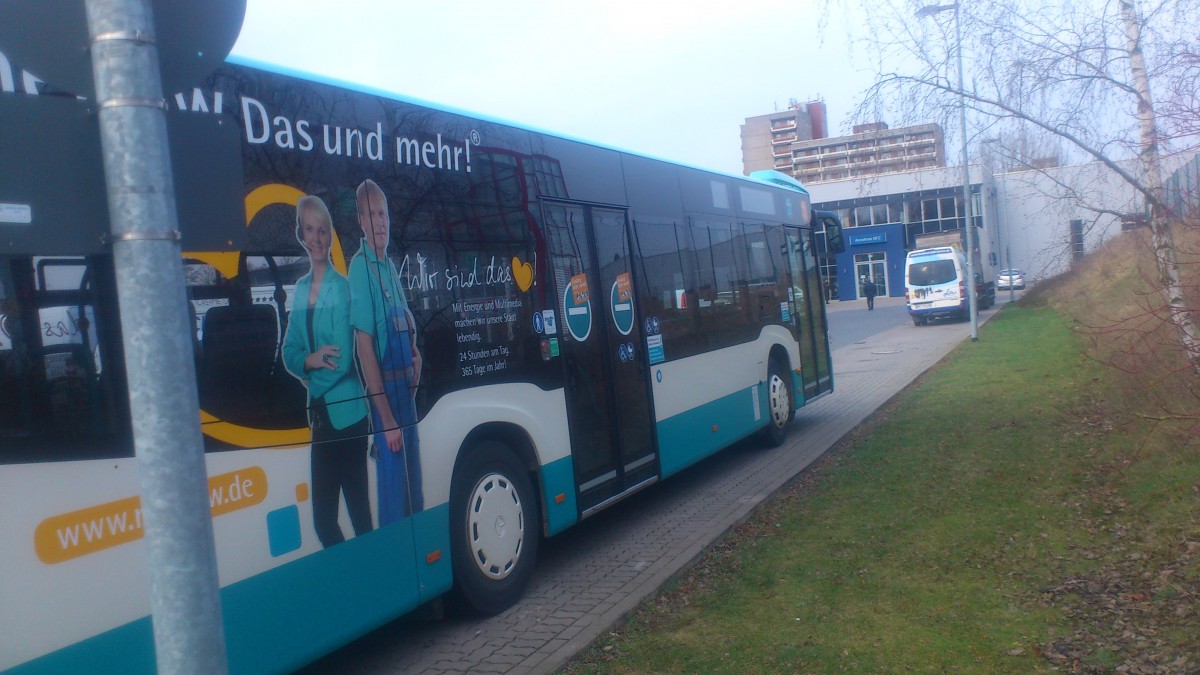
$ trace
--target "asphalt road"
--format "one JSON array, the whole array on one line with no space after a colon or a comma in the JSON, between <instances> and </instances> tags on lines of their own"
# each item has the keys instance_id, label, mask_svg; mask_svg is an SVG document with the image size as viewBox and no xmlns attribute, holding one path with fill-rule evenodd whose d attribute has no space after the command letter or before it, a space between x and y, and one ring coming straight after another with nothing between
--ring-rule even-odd
<instances>
[{"instance_id":1,"label":"asphalt road","mask_svg":"<svg viewBox=\"0 0 1200 675\"><path fill-rule=\"evenodd\" d=\"M768 451L747 441L736 445L542 543L534 579L522 602L497 617L434 619L419 612L392 622L303 670L307 673L397 673L482 672L527 673L553 672L577 652L632 611L770 497L874 411L967 338L970 331L964 322L915 327L908 318L901 298L879 298L874 311L867 312L864 301L833 303L827 307L834 360L835 393L801 409L783 447ZM982 312L981 323L997 311Z\"/></svg>"},{"instance_id":2,"label":"asphalt road","mask_svg":"<svg viewBox=\"0 0 1200 675\"><path fill-rule=\"evenodd\" d=\"M827 306L827 316L829 320L830 348L835 351L852 344L866 340L889 329L905 325L913 327L902 298L878 298L874 310L868 311L864 300L833 303Z\"/></svg>"}]
</instances>

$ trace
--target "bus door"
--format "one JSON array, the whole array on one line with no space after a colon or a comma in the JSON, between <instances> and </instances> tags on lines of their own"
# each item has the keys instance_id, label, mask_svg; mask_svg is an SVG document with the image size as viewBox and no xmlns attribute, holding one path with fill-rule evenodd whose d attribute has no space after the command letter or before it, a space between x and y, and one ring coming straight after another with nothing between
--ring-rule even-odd
<instances>
[{"instance_id":1,"label":"bus door","mask_svg":"<svg viewBox=\"0 0 1200 675\"><path fill-rule=\"evenodd\" d=\"M633 268L626 214L623 210L546 201L544 208L551 249L551 261L561 319L558 328L565 379L567 407L579 506L585 517L591 509L654 480L658 473L654 442L645 343L633 288Z\"/></svg>"},{"instance_id":2,"label":"bus door","mask_svg":"<svg viewBox=\"0 0 1200 675\"><path fill-rule=\"evenodd\" d=\"M787 227L787 246L789 271L792 282L792 299L795 307L794 324L799 334L798 339L801 353L802 377L805 401L809 400L818 395L832 390L832 382L824 307L818 269L809 232L793 227Z\"/></svg>"}]
</instances>

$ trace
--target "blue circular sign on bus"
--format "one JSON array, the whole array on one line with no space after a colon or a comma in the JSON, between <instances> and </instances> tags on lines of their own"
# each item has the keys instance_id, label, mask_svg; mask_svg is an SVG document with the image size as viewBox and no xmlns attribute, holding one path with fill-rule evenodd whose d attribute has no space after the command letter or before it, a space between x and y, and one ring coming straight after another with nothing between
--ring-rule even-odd
<instances>
[{"instance_id":1,"label":"blue circular sign on bus","mask_svg":"<svg viewBox=\"0 0 1200 675\"><path fill-rule=\"evenodd\" d=\"M592 311L589 299L580 304L575 303L571 286L568 284L565 289L563 298L566 315L566 322L568 330L572 337L578 341L582 342L586 340L590 334L592 323Z\"/></svg>"}]
</instances>

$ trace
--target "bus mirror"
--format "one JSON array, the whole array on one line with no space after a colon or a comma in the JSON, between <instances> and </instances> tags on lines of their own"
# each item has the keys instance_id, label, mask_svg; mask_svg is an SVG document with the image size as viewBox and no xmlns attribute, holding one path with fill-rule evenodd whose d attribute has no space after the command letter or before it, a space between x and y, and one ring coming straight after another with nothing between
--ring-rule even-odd
<instances>
[{"instance_id":1,"label":"bus mirror","mask_svg":"<svg viewBox=\"0 0 1200 675\"><path fill-rule=\"evenodd\" d=\"M824 229L826 245L825 253L831 255L843 253L845 249L842 233L842 225L836 214L830 211L813 211L813 218L816 229Z\"/></svg>"}]
</instances>

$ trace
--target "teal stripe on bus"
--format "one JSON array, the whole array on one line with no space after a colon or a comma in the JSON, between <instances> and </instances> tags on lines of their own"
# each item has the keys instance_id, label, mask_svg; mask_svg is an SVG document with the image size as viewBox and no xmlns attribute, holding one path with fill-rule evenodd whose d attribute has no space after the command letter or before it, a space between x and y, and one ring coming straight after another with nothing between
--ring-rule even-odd
<instances>
[{"instance_id":1,"label":"teal stripe on bus","mask_svg":"<svg viewBox=\"0 0 1200 675\"><path fill-rule=\"evenodd\" d=\"M419 586L419 602L424 603L430 601L450 590L453 584L453 573L451 561L451 548L449 526L449 506L447 502L412 516L414 536L417 543L416 558Z\"/></svg>"},{"instance_id":2,"label":"teal stripe on bus","mask_svg":"<svg viewBox=\"0 0 1200 675\"><path fill-rule=\"evenodd\" d=\"M798 410L806 404L803 377L792 370L791 376L792 394L792 405L794 410Z\"/></svg>"},{"instance_id":3,"label":"teal stripe on bus","mask_svg":"<svg viewBox=\"0 0 1200 675\"><path fill-rule=\"evenodd\" d=\"M546 505L547 534L551 535L559 533L578 522L574 471L571 456L544 465L541 469L541 479L543 490L543 501ZM556 502L556 496L561 494L565 497L561 504Z\"/></svg>"},{"instance_id":4,"label":"teal stripe on bus","mask_svg":"<svg viewBox=\"0 0 1200 675\"><path fill-rule=\"evenodd\" d=\"M747 388L661 421L657 425L662 476L667 477L762 428L766 422L766 382ZM755 420L754 392L757 388L759 398L758 415L759 419Z\"/></svg>"},{"instance_id":5,"label":"teal stripe on bus","mask_svg":"<svg viewBox=\"0 0 1200 675\"><path fill-rule=\"evenodd\" d=\"M289 672L418 606L420 596L432 598L449 589L450 569L447 505L443 504L411 518L270 570L222 589L221 596L227 650L231 673ZM154 673L156 668L150 617L145 617L17 667L11 673L30 674L78 672L105 673ZM440 558L420 575L422 582L437 584L419 595L417 566L427 566L425 556L433 547L424 544L415 561L412 554L414 527L428 541L442 540Z\"/></svg>"},{"instance_id":6,"label":"teal stripe on bus","mask_svg":"<svg viewBox=\"0 0 1200 675\"><path fill-rule=\"evenodd\" d=\"M151 622L148 616L133 622L5 671L6 675L47 675L65 673L156 673L156 665Z\"/></svg>"}]
</instances>

